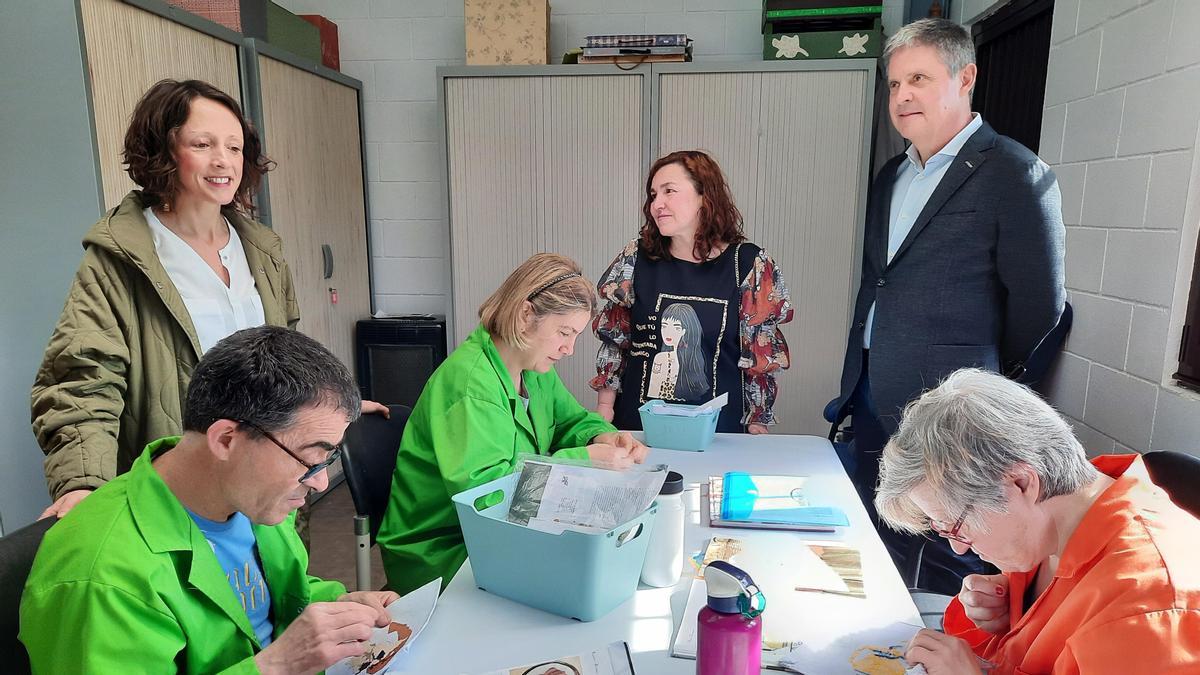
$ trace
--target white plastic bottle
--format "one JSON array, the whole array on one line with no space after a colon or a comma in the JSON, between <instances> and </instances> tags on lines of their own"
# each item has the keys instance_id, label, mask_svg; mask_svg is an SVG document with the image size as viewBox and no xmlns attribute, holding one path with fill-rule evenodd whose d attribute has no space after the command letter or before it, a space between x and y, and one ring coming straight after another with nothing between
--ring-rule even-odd
<instances>
[{"instance_id":1,"label":"white plastic bottle","mask_svg":"<svg viewBox=\"0 0 1200 675\"><path fill-rule=\"evenodd\" d=\"M675 585L681 574L683 563L684 507L682 500L683 479L680 473L670 471L657 498L658 508L641 574L641 582L649 586L664 587Z\"/></svg>"}]
</instances>

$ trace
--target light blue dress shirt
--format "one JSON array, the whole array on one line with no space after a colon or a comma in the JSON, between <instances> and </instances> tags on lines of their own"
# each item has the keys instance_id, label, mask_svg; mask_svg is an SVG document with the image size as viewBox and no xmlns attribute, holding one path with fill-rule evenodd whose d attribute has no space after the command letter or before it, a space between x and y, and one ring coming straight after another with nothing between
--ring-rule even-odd
<instances>
[{"instance_id":1,"label":"light blue dress shirt","mask_svg":"<svg viewBox=\"0 0 1200 675\"><path fill-rule=\"evenodd\" d=\"M909 233L930 198L966 141L983 125L980 113L972 113L972 120L922 167L917 149L911 143L906 151L908 161L900 163L893 189L890 207L887 259L889 264ZM870 347L875 306L873 302L867 317L863 343L864 349Z\"/></svg>"}]
</instances>

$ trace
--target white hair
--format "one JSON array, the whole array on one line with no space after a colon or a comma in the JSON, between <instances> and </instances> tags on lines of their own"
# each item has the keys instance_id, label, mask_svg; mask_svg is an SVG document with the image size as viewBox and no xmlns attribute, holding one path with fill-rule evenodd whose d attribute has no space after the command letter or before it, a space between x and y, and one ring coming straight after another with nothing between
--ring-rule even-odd
<instances>
[{"instance_id":1,"label":"white hair","mask_svg":"<svg viewBox=\"0 0 1200 675\"><path fill-rule=\"evenodd\" d=\"M950 374L937 386L906 406L899 428L883 451L875 504L882 519L894 529L916 533L928 531L928 518L908 496L914 489L925 483L947 517L970 510L972 523L981 511L1004 512L1006 507L1002 481L1016 465L1028 465L1039 477L1042 486L1038 501L1074 492L1094 480L1097 474L1067 421L1033 391L998 374L977 369L962 369Z\"/></svg>"}]
</instances>

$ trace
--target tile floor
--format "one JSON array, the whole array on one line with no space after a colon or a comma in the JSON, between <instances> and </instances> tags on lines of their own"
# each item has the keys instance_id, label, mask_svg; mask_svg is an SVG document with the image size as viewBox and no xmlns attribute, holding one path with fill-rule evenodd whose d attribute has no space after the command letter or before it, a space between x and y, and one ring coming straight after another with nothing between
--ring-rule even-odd
<instances>
[{"instance_id":1,"label":"tile floor","mask_svg":"<svg viewBox=\"0 0 1200 675\"><path fill-rule=\"evenodd\" d=\"M310 554L309 573L320 578L341 581L350 590L355 590L355 545L353 525L354 507L347 485L344 481L327 493L312 506L310 525ZM386 582L378 547L371 548L371 589L381 589Z\"/></svg>"}]
</instances>

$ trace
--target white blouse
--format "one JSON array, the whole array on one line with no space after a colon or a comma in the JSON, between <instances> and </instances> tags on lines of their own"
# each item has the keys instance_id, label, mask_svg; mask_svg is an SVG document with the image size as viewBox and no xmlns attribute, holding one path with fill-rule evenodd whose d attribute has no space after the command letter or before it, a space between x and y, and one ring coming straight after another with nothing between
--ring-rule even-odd
<instances>
[{"instance_id":1,"label":"white blouse","mask_svg":"<svg viewBox=\"0 0 1200 675\"><path fill-rule=\"evenodd\" d=\"M145 208L144 215L150 226L157 254L163 266L183 299L197 334L203 354L223 338L239 330L264 324L265 318L262 302L249 268L241 241L232 225L225 219L229 234L229 243L218 252L223 265L229 273L230 284L227 288L223 281L194 249L162 223L150 208Z\"/></svg>"}]
</instances>

